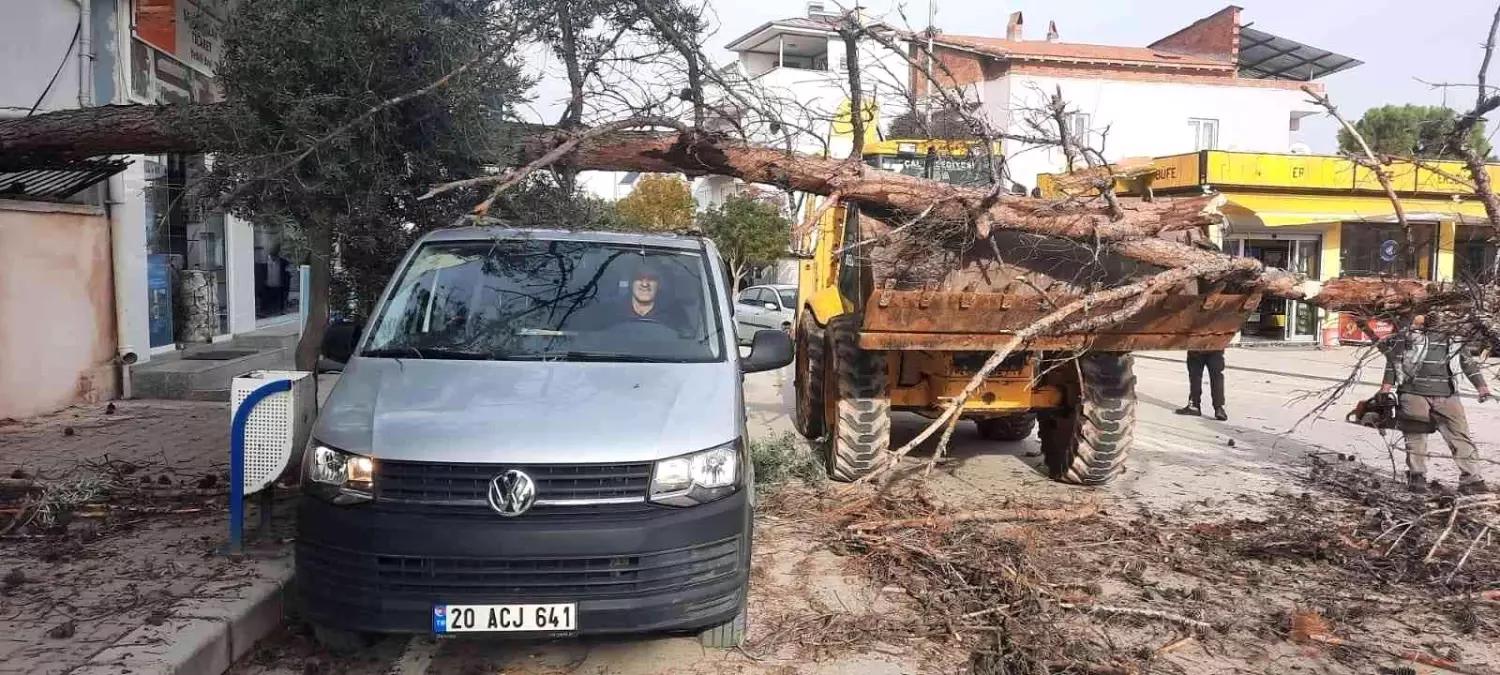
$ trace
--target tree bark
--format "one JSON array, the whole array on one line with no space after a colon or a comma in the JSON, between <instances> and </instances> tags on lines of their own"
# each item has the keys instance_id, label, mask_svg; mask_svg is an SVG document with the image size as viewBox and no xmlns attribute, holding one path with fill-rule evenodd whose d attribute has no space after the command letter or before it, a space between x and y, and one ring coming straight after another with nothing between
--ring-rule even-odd
<instances>
[{"instance_id":1,"label":"tree bark","mask_svg":"<svg viewBox=\"0 0 1500 675\"><path fill-rule=\"evenodd\" d=\"M611 131L579 139L577 133L536 125L521 127L521 152L510 161L523 163L542 157L564 143L576 142L571 166L579 170L628 171L728 176L752 182L823 195L835 193L884 219L918 216L971 223L981 239L995 228L1102 243L1129 258L1164 267L1217 266L1230 256L1162 238L1166 234L1217 223L1220 196L1154 201L1122 200L1123 217L1113 221L1107 209L1097 204L1003 195L988 201L986 191L870 169L858 162L805 156L700 133ZM212 151L231 133L215 105L107 106L59 112L0 122L0 163L117 154ZM1406 279L1337 279L1319 284L1282 270L1262 267L1252 273L1238 267L1223 274L1262 287L1268 295L1302 300L1329 310L1381 311L1421 304L1463 301L1464 295L1450 285ZM325 291L304 336L320 341L327 314ZM326 290L329 249L314 259L314 293L320 282ZM299 364L307 346L315 354L316 341L305 340L299 347Z\"/></svg>"},{"instance_id":2,"label":"tree bark","mask_svg":"<svg viewBox=\"0 0 1500 675\"><path fill-rule=\"evenodd\" d=\"M214 139L224 132L220 105L188 105L152 105L102 106L60 111L11 120L0 120L0 168L19 168L37 163L62 161L107 155L204 151L217 144Z\"/></svg>"},{"instance_id":3,"label":"tree bark","mask_svg":"<svg viewBox=\"0 0 1500 675\"><path fill-rule=\"evenodd\" d=\"M309 288L301 290L308 295L308 317L296 347L295 358L296 370L314 372L321 353L321 347L329 322L329 297L332 245L331 227L326 219L321 219L311 225L307 233L310 250L310 271Z\"/></svg>"},{"instance_id":4,"label":"tree bark","mask_svg":"<svg viewBox=\"0 0 1500 675\"><path fill-rule=\"evenodd\" d=\"M860 163L794 154L771 148L748 145L713 135L622 131L600 135L578 144L571 166L575 169L723 175L794 190L825 195L837 189L844 199L881 212L913 216L925 212L934 219L973 220L981 238L993 228L1017 229L1052 236L1103 240L1149 236L1217 223L1215 199L1202 197L1154 203L1128 202L1126 216L1115 223L1099 206L1003 195L982 213L970 214L986 198L986 192L867 168ZM116 154L213 151L230 134L216 105L182 105L178 106L107 106L65 111L0 122L0 161L53 158L77 158ZM571 137L568 132L538 125L525 128L520 163L541 157Z\"/></svg>"}]
</instances>

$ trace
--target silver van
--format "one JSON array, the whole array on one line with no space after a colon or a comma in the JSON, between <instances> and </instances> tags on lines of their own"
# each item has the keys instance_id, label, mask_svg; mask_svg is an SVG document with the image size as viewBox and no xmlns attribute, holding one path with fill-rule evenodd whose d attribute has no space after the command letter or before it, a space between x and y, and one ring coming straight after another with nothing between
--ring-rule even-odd
<instances>
[{"instance_id":1,"label":"silver van","mask_svg":"<svg viewBox=\"0 0 1500 675\"><path fill-rule=\"evenodd\" d=\"M374 633L503 634L531 637L648 632L698 633L708 646L735 646L744 635L754 495L742 392L743 373L779 368L791 362L791 340L781 331L761 331L744 359L737 348L725 269L713 242L697 237L472 228L438 231L423 238L403 260L367 325L332 325L324 344L324 358L345 365L324 406L304 458L296 543L296 575L302 610L321 640L335 649L358 648Z\"/></svg>"}]
</instances>

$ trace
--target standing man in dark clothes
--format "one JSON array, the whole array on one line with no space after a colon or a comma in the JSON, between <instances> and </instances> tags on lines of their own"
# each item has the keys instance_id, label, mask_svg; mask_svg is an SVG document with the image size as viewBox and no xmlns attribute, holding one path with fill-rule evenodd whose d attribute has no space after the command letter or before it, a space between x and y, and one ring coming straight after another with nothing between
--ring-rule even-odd
<instances>
[{"instance_id":1,"label":"standing man in dark clothes","mask_svg":"<svg viewBox=\"0 0 1500 675\"><path fill-rule=\"evenodd\" d=\"M1205 367L1208 371L1215 420L1226 421L1228 417L1225 408L1224 372L1225 362L1223 349L1214 351L1188 351L1186 364L1190 380L1189 402L1187 406L1176 410L1176 414L1183 415L1202 416L1202 378Z\"/></svg>"},{"instance_id":2,"label":"standing man in dark clothes","mask_svg":"<svg viewBox=\"0 0 1500 675\"><path fill-rule=\"evenodd\" d=\"M1479 494L1487 491L1477 460L1478 452L1470 436L1466 417L1456 386L1456 371L1461 371L1478 391L1480 403L1490 399L1490 391L1476 363L1468 354L1463 343L1455 340L1438 326L1430 324L1436 316L1418 315L1405 335L1395 339L1384 349L1387 361L1381 392L1388 393L1394 389L1399 394L1399 426L1404 438L1408 469L1408 487L1415 492L1426 492L1427 435L1436 430L1448 444L1460 471L1459 492L1463 494Z\"/></svg>"}]
</instances>

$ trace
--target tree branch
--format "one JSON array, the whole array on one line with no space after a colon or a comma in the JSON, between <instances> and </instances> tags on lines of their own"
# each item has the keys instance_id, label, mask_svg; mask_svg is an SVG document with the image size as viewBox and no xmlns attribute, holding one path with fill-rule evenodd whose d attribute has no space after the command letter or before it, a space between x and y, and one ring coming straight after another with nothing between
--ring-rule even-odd
<instances>
[{"instance_id":1,"label":"tree branch","mask_svg":"<svg viewBox=\"0 0 1500 675\"><path fill-rule=\"evenodd\" d=\"M1408 222L1404 206L1391 181L1389 172L1358 129L1343 117L1327 95L1318 92L1308 85L1304 85L1300 89L1310 97L1312 102L1324 108L1358 143L1364 154L1363 158L1356 157L1356 162L1374 173L1385 192L1393 207L1398 223L1406 234L1407 244L1404 259L1405 274L1416 275L1418 269L1417 256L1418 245L1415 232Z\"/></svg>"},{"instance_id":2,"label":"tree branch","mask_svg":"<svg viewBox=\"0 0 1500 675\"><path fill-rule=\"evenodd\" d=\"M567 156L586 141L605 135L629 129L655 126L673 128L682 133L689 133L689 129L676 120L656 117L643 117L621 120L574 133L557 142L556 146L522 167L498 176L485 176L455 181L433 187L417 199L424 200L455 190L493 184L497 185L491 196L474 209L474 213L481 216L485 213L498 195L517 184L535 171L552 164Z\"/></svg>"}]
</instances>

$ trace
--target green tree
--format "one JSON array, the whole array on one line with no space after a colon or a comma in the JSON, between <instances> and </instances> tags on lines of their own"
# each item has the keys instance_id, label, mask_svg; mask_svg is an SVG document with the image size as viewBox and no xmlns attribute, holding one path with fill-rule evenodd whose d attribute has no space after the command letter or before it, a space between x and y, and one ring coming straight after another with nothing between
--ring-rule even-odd
<instances>
[{"instance_id":1,"label":"green tree","mask_svg":"<svg viewBox=\"0 0 1500 675\"><path fill-rule=\"evenodd\" d=\"M791 224L775 206L749 196L737 195L729 197L721 206L710 209L699 216L699 227L705 235L715 242L731 274L736 293L742 285L745 276L751 268L772 262L785 253L790 246Z\"/></svg>"},{"instance_id":2,"label":"green tree","mask_svg":"<svg viewBox=\"0 0 1500 675\"><path fill-rule=\"evenodd\" d=\"M1447 136L1451 133L1458 114L1451 109L1439 106L1408 105L1388 105L1369 109L1354 125L1376 154L1429 159L1461 159L1459 152L1447 143ZM1481 121L1472 131L1467 142L1483 156L1488 156L1491 149ZM1362 149L1347 130L1340 129L1338 133L1339 150L1346 153L1361 153Z\"/></svg>"},{"instance_id":3,"label":"green tree","mask_svg":"<svg viewBox=\"0 0 1500 675\"><path fill-rule=\"evenodd\" d=\"M486 161L507 156L507 140L495 123L513 118L513 104L524 100L526 84L512 58L511 36L486 26L515 22L486 0L243 0L225 28L225 54L218 72L231 136L215 159L212 176L205 184L207 199L229 200L235 213L253 221L286 223L305 247L313 272L310 322L296 353L299 368L313 364L327 321L331 261L337 249L343 281L339 304L367 305L399 259L399 251L425 231L447 225L475 200L474 192L457 191L424 202L417 199L430 185L481 174ZM468 62L471 67L427 93L394 105L387 102L427 87ZM306 159L288 168L288 162L317 139Z\"/></svg>"},{"instance_id":4,"label":"green tree","mask_svg":"<svg viewBox=\"0 0 1500 675\"><path fill-rule=\"evenodd\" d=\"M617 202L616 209L621 220L630 227L642 231L667 232L685 229L692 224L696 205L686 181L675 175L656 174L640 177L631 194Z\"/></svg>"}]
</instances>

